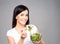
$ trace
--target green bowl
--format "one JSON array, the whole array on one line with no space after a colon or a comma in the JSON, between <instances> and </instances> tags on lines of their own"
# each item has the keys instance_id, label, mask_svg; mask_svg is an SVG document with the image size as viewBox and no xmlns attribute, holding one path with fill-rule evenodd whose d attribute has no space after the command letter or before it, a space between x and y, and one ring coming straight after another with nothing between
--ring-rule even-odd
<instances>
[{"instance_id":1,"label":"green bowl","mask_svg":"<svg viewBox=\"0 0 60 44\"><path fill-rule=\"evenodd\" d=\"M36 42L41 40L42 35L40 34L42 33L35 33L30 36L32 41Z\"/></svg>"}]
</instances>

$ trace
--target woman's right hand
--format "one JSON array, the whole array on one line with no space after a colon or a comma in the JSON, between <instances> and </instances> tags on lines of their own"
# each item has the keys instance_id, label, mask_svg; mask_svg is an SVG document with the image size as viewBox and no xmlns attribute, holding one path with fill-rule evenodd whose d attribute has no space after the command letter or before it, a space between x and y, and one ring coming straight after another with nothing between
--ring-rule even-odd
<instances>
[{"instance_id":1,"label":"woman's right hand","mask_svg":"<svg viewBox=\"0 0 60 44\"><path fill-rule=\"evenodd\" d=\"M25 39L27 36L26 30L21 30L21 39Z\"/></svg>"},{"instance_id":2,"label":"woman's right hand","mask_svg":"<svg viewBox=\"0 0 60 44\"><path fill-rule=\"evenodd\" d=\"M28 36L27 35L26 30L21 30L21 37L18 43L19 44L23 44L24 39Z\"/></svg>"}]
</instances>

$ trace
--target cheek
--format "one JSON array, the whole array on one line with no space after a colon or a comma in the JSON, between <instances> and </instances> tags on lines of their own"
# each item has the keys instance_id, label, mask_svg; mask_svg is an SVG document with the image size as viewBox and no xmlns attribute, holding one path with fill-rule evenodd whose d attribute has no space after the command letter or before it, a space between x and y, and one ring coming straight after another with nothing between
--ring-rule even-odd
<instances>
[{"instance_id":1,"label":"cheek","mask_svg":"<svg viewBox=\"0 0 60 44\"><path fill-rule=\"evenodd\" d=\"M19 16L17 16L17 20L20 20L22 18Z\"/></svg>"},{"instance_id":2,"label":"cheek","mask_svg":"<svg viewBox=\"0 0 60 44\"><path fill-rule=\"evenodd\" d=\"M26 19L28 20L28 16Z\"/></svg>"}]
</instances>

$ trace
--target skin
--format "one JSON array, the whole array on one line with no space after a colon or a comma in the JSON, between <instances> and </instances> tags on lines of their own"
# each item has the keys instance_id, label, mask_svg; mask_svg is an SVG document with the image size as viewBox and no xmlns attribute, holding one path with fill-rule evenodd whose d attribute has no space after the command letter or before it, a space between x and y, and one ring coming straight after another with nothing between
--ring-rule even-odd
<instances>
[{"instance_id":1,"label":"skin","mask_svg":"<svg viewBox=\"0 0 60 44\"><path fill-rule=\"evenodd\" d=\"M16 16L17 22L16 27L15 27L17 32L21 34L21 37L19 41L18 40L18 44L23 44L24 40L27 36L26 30L24 29L26 29L26 25L25 25L28 19L28 11L26 10L22 12ZM8 39L9 44L15 44L14 39L11 37L9 36L7 37ZM44 42L41 38L40 42L33 42L33 44L44 44Z\"/></svg>"}]
</instances>

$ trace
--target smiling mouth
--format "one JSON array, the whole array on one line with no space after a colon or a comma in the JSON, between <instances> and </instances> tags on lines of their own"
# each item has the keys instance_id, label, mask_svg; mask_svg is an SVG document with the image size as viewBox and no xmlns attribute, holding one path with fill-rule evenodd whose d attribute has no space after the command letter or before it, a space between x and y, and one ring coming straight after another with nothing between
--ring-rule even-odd
<instances>
[{"instance_id":1,"label":"smiling mouth","mask_svg":"<svg viewBox=\"0 0 60 44\"><path fill-rule=\"evenodd\" d=\"M27 22L25 21L21 21L25 23Z\"/></svg>"}]
</instances>

